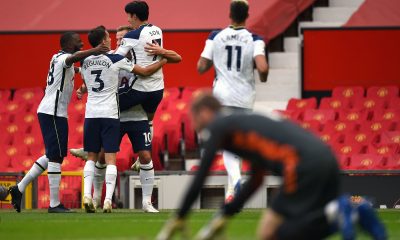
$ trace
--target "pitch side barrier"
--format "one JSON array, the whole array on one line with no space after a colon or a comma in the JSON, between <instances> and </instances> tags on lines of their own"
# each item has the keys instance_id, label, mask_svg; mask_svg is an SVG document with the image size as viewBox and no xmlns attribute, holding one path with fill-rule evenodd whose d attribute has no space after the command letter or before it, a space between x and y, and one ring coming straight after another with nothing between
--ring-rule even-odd
<instances>
[{"instance_id":1,"label":"pitch side barrier","mask_svg":"<svg viewBox=\"0 0 400 240\"><path fill-rule=\"evenodd\" d=\"M362 197L368 197L373 203L375 208L400 208L400 170L395 170L391 171L387 170L361 170L357 171L341 171L341 178L342 192L350 194L354 202L360 201ZM155 186L153 194L153 200L155 205L160 209L176 209L181 200L195 173L196 172L178 171L161 171L155 173ZM193 207L194 209L211 208L218 208L224 200L224 193L227 187L227 182L226 173L222 172L213 172L209 176L198 199ZM120 185L121 200L125 206L131 209L141 209L141 188L139 175L136 172L128 171L121 174ZM245 206L245 208L264 208L268 207L273 196L282 183L281 177L266 174L263 184L258 191ZM244 173L244 180L249 176Z\"/></svg>"}]
</instances>

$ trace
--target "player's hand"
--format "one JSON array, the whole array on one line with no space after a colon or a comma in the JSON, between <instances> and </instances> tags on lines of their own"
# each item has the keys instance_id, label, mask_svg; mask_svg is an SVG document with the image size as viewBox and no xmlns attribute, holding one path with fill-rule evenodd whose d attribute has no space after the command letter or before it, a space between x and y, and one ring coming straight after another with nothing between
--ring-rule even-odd
<instances>
[{"instance_id":1,"label":"player's hand","mask_svg":"<svg viewBox=\"0 0 400 240\"><path fill-rule=\"evenodd\" d=\"M87 89L85 85L84 84L79 88L77 89L76 94L78 99L81 100L83 96L87 91Z\"/></svg>"},{"instance_id":2,"label":"player's hand","mask_svg":"<svg viewBox=\"0 0 400 240\"><path fill-rule=\"evenodd\" d=\"M221 235L227 223L228 219L228 217L219 213L210 221L210 222L199 231L195 238L197 240L206 240L215 239L216 236Z\"/></svg>"},{"instance_id":3,"label":"player's hand","mask_svg":"<svg viewBox=\"0 0 400 240\"><path fill-rule=\"evenodd\" d=\"M95 54L104 54L109 52L110 50L110 49L104 42L100 44L94 48L95 52Z\"/></svg>"},{"instance_id":4,"label":"player's hand","mask_svg":"<svg viewBox=\"0 0 400 240\"><path fill-rule=\"evenodd\" d=\"M147 52L149 56L157 55L162 56L165 54L165 49L164 49L156 43L146 43L146 45L144 48L146 53Z\"/></svg>"},{"instance_id":5,"label":"player's hand","mask_svg":"<svg viewBox=\"0 0 400 240\"><path fill-rule=\"evenodd\" d=\"M185 220L175 217L173 217L167 221L159 233L156 238L156 240L167 240L171 239L176 232L181 231L184 239L188 239L189 237L186 228Z\"/></svg>"}]
</instances>

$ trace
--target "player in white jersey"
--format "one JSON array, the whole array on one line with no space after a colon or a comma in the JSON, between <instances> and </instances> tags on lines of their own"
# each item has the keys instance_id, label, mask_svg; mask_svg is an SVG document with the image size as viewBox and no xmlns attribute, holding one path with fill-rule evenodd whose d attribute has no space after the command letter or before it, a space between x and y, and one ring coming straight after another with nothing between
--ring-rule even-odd
<instances>
[{"instance_id":1,"label":"player in white jersey","mask_svg":"<svg viewBox=\"0 0 400 240\"><path fill-rule=\"evenodd\" d=\"M247 1L243 0L232 0L230 7L230 13L231 25L220 31L213 31L206 41L205 47L198 62L197 68L200 74L204 73L210 69L213 65L216 71L216 76L213 87L213 94L223 105L231 111L251 111L255 100L255 84L254 67L256 67L262 82L266 82L268 73L268 66L265 55L265 43L260 37L248 31L245 27L249 7ZM233 199L235 188L240 186L241 173L240 170L240 159L235 155L227 151L223 151L224 164L228 174L228 188L226 194L226 201L230 201Z\"/></svg>"},{"instance_id":2,"label":"player in white jersey","mask_svg":"<svg viewBox=\"0 0 400 240\"><path fill-rule=\"evenodd\" d=\"M162 48L163 44L163 37L162 30L156 26L148 23L149 7L145 1L134 1L129 3L125 7L125 11L128 17L128 21L135 30L128 32L124 37L116 53L125 56L130 52L133 58L134 63L143 66L147 66L162 57L168 58L168 63L177 63L181 61L181 57L176 52L167 50L159 51L156 50L156 44ZM141 104L148 116L150 126L152 132L152 121L156 110L163 96L164 83L162 69L150 76L145 77L137 76L137 80L130 90L120 95L120 107L121 111L124 111L135 105ZM148 50L154 54L150 54L144 50L146 46L152 43L154 48Z\"/></svg>"},{"instance_id":3,"label":"player in white jersey","mask_svg":"<svg viewBox=\"0 0 400 240\"><path fill-rule=\"evenodd\" d=\"M147 76L152 74L161 68L168 61L163 58L146 67L141 67L137 65L133 65L131 61L121 55L115 54L103 54L101 55L88 57L83 62L81 71L88 91L88 97L86 105L84 132L84 148L88 153L88 157L84 169L84 205L87 212L94 212L95 210L92 199L92 189L95 165L102 147L105 153L105 160L107 165L106 172L106 195L103 207L103 212L111 212L112 206L111 201L115 186L117 173L116 162L116 154L119 150L118 140L120 128L118 98L118 75L121 69L143 76ZM88 35L89 42L93 46L103 42L109 47L111 42L108 32L103 25L91 30Z\"/></svg>"},{"instance_id":4,"label":"player in white jersey","mask_svg":"<svg viewBox=\"0 0 400 240\"><path fill-rule=\"evenodd\" d=\"M84 46L78 34L73 32L65 32L60 39L61 50L53 56L50 62L50 67L47 78L47 84L44 96L37 110L40 125L45 146L46 154L38 159L18 185L11 187L10 191L12 198L12 203L17 212L20 212L22 195L27 185L40 175L47 169L48 171L48 176L50 192L50 205L48 209L48 213L57 213L72 212L60 203L59 194L59 187L61 179L61 165L67 153L68 133L67 111L74 85L74 69L73 64L93 54L101 54L110 50L105 44L99 44L98 46L86 51L79 51Z\"/></svg>"}]
</instances>

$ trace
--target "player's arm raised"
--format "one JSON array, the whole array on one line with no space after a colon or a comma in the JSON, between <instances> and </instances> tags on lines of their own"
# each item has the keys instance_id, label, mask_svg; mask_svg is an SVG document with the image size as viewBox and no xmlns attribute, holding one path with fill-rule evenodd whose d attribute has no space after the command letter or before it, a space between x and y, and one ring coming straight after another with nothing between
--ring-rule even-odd
<instances>
[{"instance_id":1,"label":"player's arm raised","mask_svg":"<svg viewBox=\"0 0 400 240\"><path fill-rule=\"evenodd\" d=\"M135 64L134 67L131 72L138 75L143 76L149 76L153 74L160 69L164 65L169 61L163 57L161 60L154 63L150 65L145 67L141 67L141 66Z\"/></svg>"},{"instance_id":2,"label":"player's arm raised","mask_svg":"<svg viewBox=\"0 0 400 240\"><path fill-rule=\"evenodd\" d=\"M82 51L75 52L75 53L66 58L65 63L68 66L73 66L71 65L82 60L89 56L93 55L104 54L111 50L103 43L97 46L97 47Z\"/></svg>"},{"instance_id":3,"label":"player's arm raised","mask_svg":"<svg viewBox=\"0 0 400 240\"><path fill-rule=\"evenodd\" d=\"M157 44L155 43L147 43L147 45L145 47L145 51L150 55L157 55L167 59L168 63L178 63L182 61L182 57L179 54L172 50L168 50L163 48Z\"/></svg>"}]
</instances>

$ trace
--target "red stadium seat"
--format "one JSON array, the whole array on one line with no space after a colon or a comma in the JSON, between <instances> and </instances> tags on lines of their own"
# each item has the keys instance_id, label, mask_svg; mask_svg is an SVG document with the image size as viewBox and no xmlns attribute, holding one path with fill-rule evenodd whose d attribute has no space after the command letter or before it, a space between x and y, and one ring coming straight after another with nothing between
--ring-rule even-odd
<instances>
[{"instance_id":1,"label":"red stadium seat","mask_svg":"<svg viewBox=\"0 0 400 240\"><path fill-rule=\"evenodd\" d=\"M224 164L223 158L221 154L217 154L210 169L210 171L226 171Z\"/></svg>"},{"instance_id":2,"label":"red stadium seat","mask_svg":"<svg viewBox=\"0 0 400 240\"><path fill-rule=\"evenodd\" d=\"M350 157L347 155L338 154L337 158L339 165L342 170L347 170L349 167Z\"/></svg>"},{"instance_id":3,"label":"red stadium seat","mask_svg":"<svg viewBox=\"0 0 400 240\"><path fill-rule=\"evenodd\" d=\"M86 104L85 104L86 102L81 101L77 101L77 102L70 104L68 108L68 113L71 114L79 113L81 114L85 114L85 110Z\"/></svg>"},{"instance_id":4,"label":"red stadium seat","mask_svg":"<svg viewBox=\"0 0 400 240\"><path fill-rule=\"evenodd\" d=\"M400 153L399 150L399 145L397 144L380 144L378 145L374 144L370 144L368 147L368 153L379 155L386 157L392 156Z\"/></svg>"},{"instance_id":5,"label":"red stadium seat","mask_svg":"<svg viewBox=\"0 0 400 240\"><path fill-rule=\"evenodd\" d=\"M363 153L365 152L365 148L361 144L353 143L338 143L333 145L333 149L335 150L338 155L342 155L351 156L354 154L358 154Z\"/></svg>"},{"instance_id":6,"label":"red stadium seat","mask_svg":"<svg viewBox=\"0 0 400 240\"><path fill-rule=\"evenodd\" d=\"M183 129L179 129L179 131L183 130L184 135L183 136L185 141L186 149L190 150L194 150L197 146L196 141L196 133L192 125L190 117L190 110L189 103L183 100L177 100L173 102L173 107L171 108L170 106L170 112L175 116L181 119L181 123L183 124Z\"/></svg>"},{"instance_id":7,"label":"red stadium seat","mask_svg":"<svg viewBox=\"0 0 400 240\"><path fill-rule=\"evenodd\" d=\"M351 157L350 162L349 169L354 170L370 170L375 169L380 165L381 165L383 161L383 157L375 154L356 154Z\"/></svg>"},{"instance_id":8,"label":"red stadium seat","mask_svg":"<svg viewBox=\"0 0 400 240\"><path fill-rule=\"evenodd\" d=\"M28 107L26 106L26 102L10 101L5 104L5 112L9 114L15 115L20 114L26 112L27 112Z\"/></svg>"},{"instance_id":9,"label":"red stadium seat","mask_svg":"<svg viewBox=\"0 0 400 240\"><path fill-rule=\"evenodd\" d=\"M28 148L28 149L32 149L37 148L32 146L38 146L43 145L43 139L30 134L25 134L14 139L14 145L19 146L24 146ZM31 154L30 152L29 150L29 154Z\"/></svg>"},{"instance_id":10,"label":"red stadium seat","mask_svg":"<svg viewBox=\"0 0 400 240\"><path fill-rule=\"evenodd\" d=\"M316 109L317 105L317 101L316 98L312 98L302 99L291 98L288 103L286 110L299 110L312 109Z\"/></svg>"},{"instance_id":11,"label":"red stadium seat","mask_svg":"<svg viewBox=\"0 0 400 240\"><path fill-rule=\"evenodd\" d=\"M380 143L383 144L400 144L400 131L385 131L384 133L383 131L380 137Z\"/></svg>"},{"instance_id":12,"label":"red stadium seat","mask_svg":"<svg viewBox=\"0 0 400 240\"><path fill-rule=\"evenodd\" d=\"M355 131L356 131L358 126L356 122L344 121L327 121L323 128L323 132L330 133L340 133L342 134L347 133L351 133Z\"/></svg>"},{"instance_id":13,"label":"red stadium seat","mask_svg":"<svg viewBox=\"0 0 400 240\"><path fill-rule=\"evenodd\" d=\"M318 109L320 110L312 109L306 109L304 113L304 121L310 121L314 120L323 123L323 124L327 122L335 119L335 114L334 110L330 110Z\"/></svg>"},{"instance_id":14,"label":"red stadium seat","mask_svg":"<svg viewBox=\"0 0 400 240\"><path fill-rule=\"evenodd\" d=\"M9 134L12 135L23 134L27 134L30 127L29 125L22 124L18 125L13 123L11 123L1 126L0 127L0 131L4 131L4 132Z\"/></svg>"},{"instance_id":15,"label":"red stadium seat","mask_svg":"<svg viewBox=\"0 0 400 240\"><path fill-rule=\"evenodd\" d=\"M323 132L319 133L319 138L324 142L330 145L334 145L340 142L342 137L340 133L330 132Z\"/></svg>"},{"instance_id":16,"label":"red stadium seat","mask_svg":"<svg viewBox=\"0 0 400 240\"><path fill-rule=\"evenodd\" d=\"M336 110L350 108L349 104L349 100L345 98L341 98L325 97L324 99L323 97L319 106L319 109L331 109Z\"/></svg>"},{"instance_id":17,"label":"red stadium seat","mask_svg":"<svg viewBox=\"0 0 400 240\"><path fill-rule=\"evenodd\" d=\"M344 139L343 142L349 144L358 144L366 146L372 143L377 143L379 139L378 138L377 136L370 132L364 132L356 131L358 132L347 133L344 135Z\"/></svg>"},{"instance_id":18,"label":"red stadium seat","mask_svg":"<svg viewBox=\"0 0 400 240\"><path fill-rule=\"evenodd\" d=\"M400 118L400 109L378 109L373 112L373 120L380 121L398 121Z\"/></svg>"},{"instance_id":19,"label":"red stadium seat","mask_svg":"<svg viewBox=\"0 0 400 240\"><path fill-rule=\"evenodd\" d=\"M396 86L372 86L374 87L369 87L367 90L367 95L368 97L379 98L388 98L399 97L399 88Z\"/></svg>"},{"instance_id":20,"label":"red stadium seat","mask_svg":"<svg viewBox=\"0 0 400 240\"><path fill-rule=\"evenodd\" d=\"M335 87L332 92L332 97L339 98L346 98L352 101L356 99L359 99L363 97L364 95L364 88L360 86L348 86L346 87Z\"/></svg>"},{"instance_id":21,"label":"red stadium seat","mask_svg":"<svg viewBox=\"0 0 400 240\"><path fill-rule=\"evenodd\" d=\"M168 108L173 106L175 101L178 100L181 94L179 89L177 88L166 88L168 89L164 89L163 98L161 103L160 104L161 110L167 110Z\"/></svg>"},{"instance_id":22,"label":"red stadium seat","mask_svg":"<svg viewBox=\"0 0 400 240\"><path fill-rule=\"evenodd\" d=\"M4 103L10 100L11 92L8 90L0 90L0 103Z\"/></svg>"},{"instance_id":23,"label":"red stadium seat","mask_svg":"<svg viewBox=\"0 0 400 240\"><path fill-rule=\"evenodd\" d=\"M78 158L72 157L67 157L69 158L64 158L63 162L61 167L63 171L76 171L81 170L82 166L82 160Z\"/></svg>"},{"instance_id":24,"label":"red stadium seat","mask_svg":"<svg viewBox=\"0 0 400 240\"><path fill-rule=\"evenodd\" d=\"M400 99L399 97L397 98L391 98L388 100L388 104L387 108L390 109L400 109Z\"/></svg>"},{"instance_id":25,"label":"red stadium seat","mask_svg":"<svg viewBox=\"0 0 400 240\"><path fill-rule=\"evenodd\" d=\"M32 166L36 160L36 159L29 155L22 155L20 156L12 157L11 160L11 168L18 172L25 171L29 170Z\"/></svg>"},{"instance_id":26,"label":"red stadium seat","mask_svg":"<svg viewBox=\"0 0 400 240\"><path fill-rule=\"evenodd\" d=\"M180 117L173 113L175 112L163 111L157 111L154 118L153 123L154 121L154 128L157 129L163 128L163 130L162 130L167 137L167 147L169 154L178 154L179 146L180 139L182 139L181 128L181 121ZM159 134L159 131L154 130L154 135ZM164 142L163 146L164 150L166 148L165 144Z\"/></svg>"},{"instance_id":27,"label":"red stadium seat","mask_svg":"<svg viewBox=\"0 0 400 240\"><path fill-rule=\"evenodd\" d=\"M362 122L362 124L360 124L360 132L369 133L367 132L373 133L378 136L381 132L386 131L393 129L393 123L390 121L368 121L366 122Z\"/></svg>"},{"instance_id":28,"label":"red stadium seat","mask_svg":"<svg viewBox=\"0 0 400 240\"><path fill-rule=\"evenodd\" d=\"M44 94L44 90L41 88L27 88L23 89L17 89L14 94L13 99L15 101L23 101L32 102L39 101L43 98Z\"/></svg>"},{"instance_id":29,"label":"red stadium seat","mask_svg":"<svg viewBox=\"0 0 400 240\"><path fill-rule=\"evenodd\" d=\"M353 104L353 109L355 109L360 110L365 109L370 112L377 109L385 109L387 104L385 99L377 98L363 98L358 101L355 101Z\"/></svg>"},{"instance_id":30,"label":"red stadium seat","mask_svg":"<svg viewBox=\"0 0 400 240\"><path fill-rule=\"evenodd\" d=\"M386 158L385 164L384 164L383 168L389 170L400 170L400 154L396 154L396 155Z\"/></svg>"},{"instance_id":31,"label":"red stadium seat","mask_svg":"<svg viewBox=\"0 0 400 240\"><path fill-rule=\"evenodd\" d=\"M347 109L345 110L341 110L338 112L339 118L337 118L341 121L353 121L358 122L367 121L369 116L367 111L364 109L359 110L351 109Z\"/></svg>"},{"instance_id":32,"label":"red stadium seat","mask_svg":"<svg viewBox=\"0 0 400 240\"><path fill-rule=\"evenodd\" d=\"M212 90L209 88L200 88L186 87L185 89L184 87L182 94L181 99L186 101L190 103L192 100L194 98L203 92L208 92Z\"/></svg>"},{"instance_id":33,"label":"red stadium seat","mask_svg":"<svg viewBox=\"0 0 400 240\"><path fill-rule=\"evenodd\" d=\"M302 113L301 111L289 110L274 110L273 113L275 113L281 116L282 118L294 121L299 121L302 117L301 118Z\"/></svg>"},{"instance_id":34,"label":"red stadium seat","mask_svg":"<svg viewBox=\"0 0 400 240\"><path fill-rule=\"evenodd\" d=\"M314 120L312 121L306 121L299 123L301 127L308 130L318 134L321 130L321 126L320 122Z\"/></svg>"}]
</instances>

